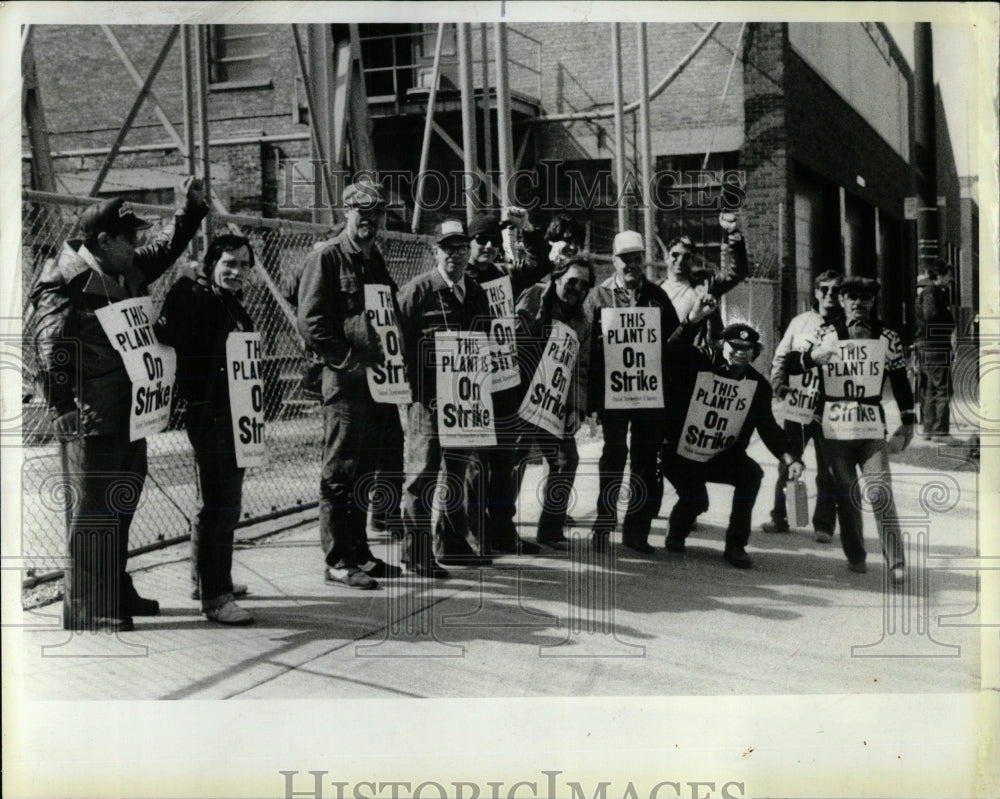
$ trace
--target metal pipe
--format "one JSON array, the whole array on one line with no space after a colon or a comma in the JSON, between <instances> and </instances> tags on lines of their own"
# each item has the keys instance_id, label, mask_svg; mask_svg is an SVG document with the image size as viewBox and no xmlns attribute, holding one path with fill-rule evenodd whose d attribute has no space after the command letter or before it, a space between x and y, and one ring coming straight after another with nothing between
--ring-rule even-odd
<instances>
[{"instance_id":1,"label":"metal pipe","mask_svg":"<svg viewBox=\"0 0 1000 799\"><path fill-rule=\"evenodd\" d=\"M645 248L648 277L653 280L656 275L652 265L655 251L655 219L652 193L652 167L648 70L647 34L646 23L637 23L637 40L640 100L640 112L639 117L642 160L643 215Z\"/></svg>"},{"instance_id":2,"label":"metal pipe","mask_svg":"<svg viewBox=\"0 0 1000 799\"><path fill-rule=\"evenodd\" d=\"M210 139L210 146L219 146L240 145L307 140L311 137L309 133L289 133L281 134L240 137L228 139ZM119 150L119 154L140 152L167 151L180 150L174 142L162 142L142 145L122 146ZM85 148L53 152L51 157L81 157L106 155L109 150L106 146L98 148ZM31 160L31 152L22 152L21 160ZM195 150L199 146L195 142Z\"/></svg>"},{"instance_id":3,"label":"metal pipe","mask_svg":"<svg viewBox=\"0 0 1000 799\"><path fill-rule=\"evenodd\" d=\"M194 106L192 99L194 81L191 48L191 25L181 25L182 84L182 105L184 129L184 140L187 151L185 160L188 174L192 176L196 175L195 145Z\"/></svg>"},{"instance_id":4,"label":"metal pipe","mask_svg":"<svg viewBox=\"0 0 1000 799\"><path fill-rule=\"evenodd\" d=\"M329 161L316 125L316 104L314 99L301 38L296 23L291 24L297 58L306 96L310 119L310 131L313 143L320 156L322 172L327 191L328 200L331 208L336 207L332 184L328 170Z\"/></svg>"},{"instance_id":5,"label":"metal pipe","mask_svg":"<svg viewBox=\"0 0 1000 799\"><path fill-rule=\"evenodd\" d=\"M179 33L179 26L173 25L170 30L165 42L151 67L108 152L90 191L90 196L97 196L122 144L130 129L150 90L152 84L162 67L171 48Z\"/></svg>"},{"instance_id":6,"label":"metal pipe","mask_svg":"<svg viewBox=\"0 0 1000 799\"><path fill-rule=\"evenodd\" d=\"M476 148L477 144L472 64L471 23L457 23L457 46L459 61L459 80L461 95L461 110L463 142L463 190L467 224L471 222L476 212L476 198L472 189L473 175L477 168Z\"/></svg>"},{"instance_id":7,"label":"metal pipe","mask_svg":"<svg viewBox=\"0 0 1000 799\"><path fill-rule=\"evenodd\" d=\"M201 148L202 168L202 179L206 198L211 196L211 183L208 106L207 95L208 76L207 53L207 29L205 25L197 25L196 50L197 94L199 113L199 128ZM211 238L212 230L210 214L203 219L202 229L207 243Z\"/></svg>"},{"instance_id":8,"label":"metal pipe","mask_svg":"<svg viewBox=\"0 0 1000 799\"><path fill-rule=\"evenodd\" d=\"M482 58L482 98L484 141L484 161L485 173L489 176L493 173L492 134L490 91L487 24L483 22L480 26L480 31ZM492 186L488 186L486 200L490 201L492 193Z\"/></svg>"},{"instance_id":9,"label":"metal pipe","mask_svg":"<svg viewBox=\"0 0 1000 799\"><path fill-rule=\"evenodd\" d=\"M621 35L621 23L615 22L612 26L612 48L614 104L615 138L615 173L616 185L619 196L617 206L618 232L628 229L628 221L627 210L622 201L622 195L625 183L625 141L622 66Z\"/></svg>"},{"instance_id":10,"label":"metal pipe","mask_svg":"<svg viewBox=\"0 0 1000 799\"><path fill-rule=\"evenodd\" d=\"M676 79L694 57L699 52L721 23L713 23L691 50L650 92L648 98L651 102L671 83ZM546 122L560 122L605 119L613 117L614 109L608 110L595 110L534 117L529 121L533 123ZM636 111L639 107L641 100L636 100L623 107L626 114Z\"/></svg>"},{"instance_id":11,"label":"metal pipe","mask_svg":"<svg viewBox=\"0 0 1000 799\"><path fill-rule=\"evenodd\" d=\"M494 23L496 72L497 111L498 125L498 147L500 178L500 191L503 206L513 205L510 182L512 175L513 153L512 141L510 92L507 71L508 65L507 36L507 28L505 23Z\"/></svg>"},{"instance_id":12,"label":"metal pipe","mask_svg":"<svg viewBox=\"0 0 1000 799\"><path fill-rule=\"evenodd\" d=\"M715 114L715 122L717 122L718 117L721 113L728 92L736 61L740 53L740 46L747 23L744 21L741 25L736 45L734 49L728 72ZM713 123L710 136L709 144L706 150L702 166L703 171L707 169L708 161L714 145L718 125Z\"/></svg>"},{"instance_id":13,"label":"metal pipe","mask_svg":"<svg viewBox=\"0 0 1000 799\"><path fill-rule=\"evenodd\" d=\"M427 167L431 137L433 126L433 117L440 74L440 65L445 23L439 23L434 55L431 86L429 92L422 146L417 178L417 182L414 192L414 211L411 229L414 233L418 232L422 208L422 192L424 181L424 173Z\"/></svg>"}]
</instances>

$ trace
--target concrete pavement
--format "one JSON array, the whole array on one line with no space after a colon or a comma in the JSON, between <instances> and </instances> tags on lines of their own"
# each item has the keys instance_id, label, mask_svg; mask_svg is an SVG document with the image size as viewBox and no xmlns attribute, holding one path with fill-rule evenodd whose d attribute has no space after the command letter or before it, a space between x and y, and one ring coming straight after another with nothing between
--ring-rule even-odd
<instances>
[{"instance_id":1,"label":"concrete pavement","mask_svg":"<svg viewBox=\"0 0 1000 799\"><path fill-rule=\"evenodd\" d=\"M140 593L161 600L161 616L136 620L136 631L119 635L66 633L59 628L60 603L25 612L18 678L28 697L39 699L134 699L193 698L641 696L973 692L981 687L976 573L976 473L894 463L897 504L910 538L911 582L901 591L887 587L873 517L865 513L869 573L849 573L840 546L814 543L811 529L770 535L758 530L770 507L776 463L758 441L750 449L766 470L749 549L757 568L746 572L731 568L720 557L732 489L710 485L711 506L680 557L661 549L667 521L657 518L651 540L658 552L647 558L616 545L610 558L594 560L585 523L593 513L600 440L583 443L574 514L583 525L572 532L582 540L567 554L498 558L492 568L475 571L452 570L453 580L383 580L379 591L363 592L325 584L314 513L239 531L233 578L251 586L244 603L257 617L253 627L228 628L207 622L189 596L187 545L134 557L130 563ZM542 473L539 466L528 469L521 506L528 508ZM375 540L374 553L390 562L399 561L394 541ZM533 516L520 519L522 537L534 537ZM935 444L927 453L932 460L948 454ZM668 486L663 515L675 498Z\"/></svg>"}]
</instances>

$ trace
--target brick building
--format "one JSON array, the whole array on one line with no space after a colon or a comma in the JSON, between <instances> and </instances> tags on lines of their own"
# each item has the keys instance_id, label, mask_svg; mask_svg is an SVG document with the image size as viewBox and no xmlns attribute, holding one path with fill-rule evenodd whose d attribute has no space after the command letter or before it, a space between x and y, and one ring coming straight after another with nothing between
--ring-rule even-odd
<instances>
[{"instance_id":1,"label":"brick building","mask_svg":"<svg viewBox=\"0 0 1000 799\"><path fill-rule=\"evenodd\" d=\"M888 322L906 329L912 324L914 222L904 220L904 199L913 193L910 166L913 75L887 30L879 24L723 23L650 106L652 151L656 168L657 234L663 242L681 231L697 239L707 260L716 260L719 232L715 221L720 201L740 205L756 275L780 280L780 312L774 322L782 323L809 304L813 274L833 266L883 279L882 310ZM540 202L539 221L564 208L588 221L594 251L606 251L615 229L614 122L609 118L565 122L546 120L549 115L609 110L613 99L610 24L547 22L509 27L509 72L518 199ZM309 116L289 25L218 25L209 27L209 108L212 185L230 211L311 219ZM99 26L35 26L32 43L59 191L87 194L138 88ZM372 138L378 170L414 174L418 168L437 25L402 23L359 26ZM101 193L126 194L137 200L169 202L185 163L148 102L140 111ZM975 256L942 106L938 103L938 186L945 199L940 251L959 268L955 304L973 307L978 303ZM697 45L709 26L677 23L648 25L649 84L654 88ZM435 120L452 140L462 142L454 28L447 25ZM167 37L167 26L114 26L113 32L140 75L145 75ZM180 53L174 46L152 88L163 113L178 132L183 126ZM492 151L487 155L483 119L477 115L478 165L497 171L493 35L485 36ZM635 25L622 25L624 102L637 100L639 83ZM462 159L441 135L432 137L429 166L444 174L462 170ZM394 183L395 226L408 230L414 202L412 180ZM444 213L462 212L454 185L434 186L441 202L425 216L425 229ZM628 114L625 127L627 170L639 176L638 114ZM472 38L477 105L483 103L483 38L475 25ZM631 207L629 224L641 229L642 214ZM23 169L26 186L32 177L27 155ZM740 185L724 182L738 173Z\"/></svg>"}]
</instances>

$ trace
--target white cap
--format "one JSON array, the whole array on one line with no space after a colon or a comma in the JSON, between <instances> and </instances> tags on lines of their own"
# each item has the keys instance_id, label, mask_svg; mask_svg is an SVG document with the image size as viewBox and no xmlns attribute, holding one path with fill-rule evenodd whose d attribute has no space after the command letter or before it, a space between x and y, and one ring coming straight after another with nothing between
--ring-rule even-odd
<instances>
[{"instance_id":1,"label":"white cap","mask_svg":"<svg viewBox=\"0 0 1000 799\"><path fill-rule=\"evenodd\" d=\"M628 230L618 233L615 237L613 243L613 254L616 256L637 252L645 252L645 246L641 234L635 231Z\"/></svg>"}]
</instances>

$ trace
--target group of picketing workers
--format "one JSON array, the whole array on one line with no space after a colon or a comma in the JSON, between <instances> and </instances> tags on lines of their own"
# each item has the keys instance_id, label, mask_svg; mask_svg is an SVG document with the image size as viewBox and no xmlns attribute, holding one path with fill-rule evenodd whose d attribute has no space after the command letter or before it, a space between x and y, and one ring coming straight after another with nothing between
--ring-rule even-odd
<instances>
[{"instance_id":1,"label":"group of picketing workers","mask_svg":"<svg viewBox=\"0 0 1000 799\"><path fill-rule=\"evenodd\" d=\"M378 184L357 181L343 190L345 225L336 236L316 246L296 274L294 295L299 331L321 371L323 442L319 518L325 581L365 591L401 575L444 580L451 568L488 567L495 556L559 552L569 547L567 516L579 459L575 433L595 413L603 431L598 497L589 546L606 553L618 528L619 493L627 492L620 544L638 554L655 556L648 534L662 503L664 477L677 492L665 541L667 553L682 553L698 516L708 508L707 482L734 486L723 558L736 569L753 567L746 549L763 470L745 451L755 430L780 464L770 532L787 531L783 486L801 477L803 449L810 438L816 446L818 495L813 522L817 541L830 542L837 518L850 570L866 571L858 468L865 478L891 580L905 581L904 559L889 477L888 451L908 445L915 420L898 337L872 314L877 281L825 271L816 278L814 309L794 318L777 348L770 383L751 364L761 351L760 333L746 323L723 324L719 299L749 273L746 248L734 214L722 213L723 269L704 280L693 271L694 245L686 236L668 242L666 278L659 285L648 279L642 235L625 230L613 238L614 273L598 284L580 223L560 215L542 232L520 208L439 223L433 240L434 266L398 288L376 243L386 213L386 195ZM128 532L146 473L146 435L164 428L173 390L187 401L186 428L196 459L202 504L192 531L192 594L209 620L236 625L252 623L253 615L234 600L248 589L232 581L233 530L239 518L245 468L260 463L265 446L260 391L261 339L240 299L255 257L249 240L226 232L210 241L199 271L179 277L155 312L147 288L178 259L208 210L200 182L189 179L174 223L142 247L137 232L147 226L121 198L94 204L80 216L81 235L46 265L31 293L42 384L74 501L69 521L64 624L67 628L130 630L135 616L157 615L159 602L139 596L127 571ZM540 451L547 473L535 492L541 505L534 540L518 535L518 502L526 461ZM374 556L367 535L374 526L401 539L399 566ZM888 377L904 422L887 443L880 397ZM772 415L772 388L784 405L784 428Z\"/></svg>"}]
</instances>

